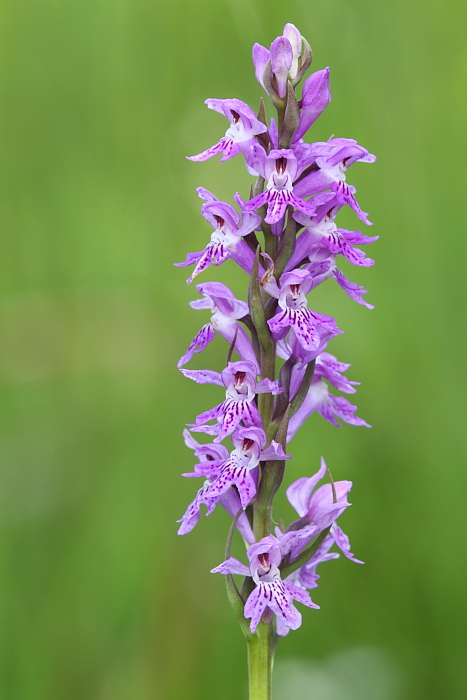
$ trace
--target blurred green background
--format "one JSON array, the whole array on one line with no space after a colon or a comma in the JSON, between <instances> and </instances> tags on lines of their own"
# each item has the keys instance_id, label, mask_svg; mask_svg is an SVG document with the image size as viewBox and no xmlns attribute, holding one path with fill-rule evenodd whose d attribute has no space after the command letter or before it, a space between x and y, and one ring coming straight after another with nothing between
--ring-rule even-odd
<instances>
[{"instance_id":1,"label":"blurred green background","mask_svg":"<svg viewBox=\"0 0 467 700\"><path fill-rule=\"evenodd\" d=\"M171 266L206 243L211 230L199 214L198 184L229 200L237 189L246 197L249 179L240 162L192 164L183 158L213 144L225 131L225 121L202 105L205 97L238 97L255 107L262 92L255 80L249 56L254 41L268 46L288 21L296 24L314 47L314 69L330 66L333 100L308 137L316 141L331 135L353 137L379 157L376 165L355 164L348 175L382 240L372 246L373 270L342 268L370 290L374 313L352 302L331 282L315 293L315 309L334 315L345 333L328 348L353 366L349 377L363 382L355 402L373 429L334 428L315 415L293 442L287 482L315 471L323 453L336 479L353 479L352 504L341 523L364 567L340 560L322 567L320 588L312 596L322 610L305 612L303 627L282 642L277 655L276 699L352 700L461 699L467 698L466 581L465 282L466 29L467 9L461 2L340 0L211 0L159 2L142 0L17 0L0 4L1 177L0 340L1 474L0 478L1 700L238 700L246 697L245 645L228 606L222 578L208 574L222 559L229 518L219 509L185 538L177 538L175 522L194 495L195 484L178 476L194 463L180 436L184 423L220 400L217 387L197 387L180 376L174 364L208 315L187 308L197 291L185 286L186 271ZM244 298L246 277L230 263L204 276L204 281L222 279ZM222 369L226 350L219 339L189 366ZM357 229L357 219L347 212L338 221ZM293 515L282 499L275 516Z\"/></svg>"}]
</instances>

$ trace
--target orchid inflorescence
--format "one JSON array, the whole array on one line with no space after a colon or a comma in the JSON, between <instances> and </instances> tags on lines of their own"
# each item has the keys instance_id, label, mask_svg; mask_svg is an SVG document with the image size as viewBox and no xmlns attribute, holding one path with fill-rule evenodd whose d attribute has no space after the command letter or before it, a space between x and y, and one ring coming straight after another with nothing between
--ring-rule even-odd
<instances>
[{"instance_id":1,"label":"orchid inflorescence","mask_svg":"<svg viewBox=\"0 0 467 700\"><path fill-rule=\"evenodd\" d=\"M232 259L249 275L248 301L240 300L221 282L206 282L196 285L201 298L189 304L195 309L211 311L211 321L202 327L177 365L183 374L197 383L219 385L221 403L197 416L184 432L185 444L193 451L197 461L193 470L183 476L203 478L203 484L180 521L179 534L184 535L194 529L204 505L209 516L220 502L233 518L225 561L211 571L227 576L229 597L248 640L264 624L275 638L301 626L301 616L292 601L317 609L308 591L318 586L317 565L340 556L331 550L334 545L350 560L360 563L350 551L349 539L335 522L348 506L349 481L333 481L323 458L316 474L298 479L287 488L287 497L298 518L288 526L273 527L272 502L284 476L288 445L305 420L315 411L332 424L339 427L338 419L352 425L369 427L346 397L332 393L330 387L345 394L354 394L356 382L348 380L344 373L349 367L326 351L328 342L341 331L332 317L310 310L307 295L326 279L333 278L349 297L371 309L364 297L366 290L347 279L337 266L340 255L353 265L367 267L374 264L357 245L369 244L378 238L337 227L336 216L342 207L349 206L364 224L371 224L355 198L355 188L346 182L346 170L356 162L372 163L376 158L350 138L331 138L325 142L306 143L302 138L331 100L328 68L312 73L304 81L300 100L295 91L311 63L311 48L295 26L289 23L268 50L255 43L252 57L258 81L264 88L278 113L268 121L262 98L258 114L239 99L207 99L206 105L228 118L228 130L217 143L189 160L201 162L219 154L222 162L242 154L248 172L256 178L246 201L238 193L233 197L238 208L200 187L197 191L202 201L201 213L214 230L204 250L188 254L181 266L194 266L188 284L208 268ZM184 366L213 340L218 333L229 345L227 366L222 371L189 369ZM230 556L230 544L235 527L247 545L248 565ZM202 445L192 434L209 435L213 440ZM245 577L239 588L231 575ZM326 477L329 483L316 487ZM223 443L230 439L233 450Z\"/></svg>"}]
</instances>

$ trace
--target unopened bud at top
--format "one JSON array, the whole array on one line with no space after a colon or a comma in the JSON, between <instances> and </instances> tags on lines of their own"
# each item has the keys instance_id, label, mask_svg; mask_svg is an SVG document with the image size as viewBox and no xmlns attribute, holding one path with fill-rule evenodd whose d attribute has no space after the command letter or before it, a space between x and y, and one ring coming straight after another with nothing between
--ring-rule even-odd
<instances>
[{"instance_id":1,"label":"unopened bud at top","mask_svg":"<svg viewBox=\"0 0 467 700\"><path fill-rule=\"evenodd\" d=\"M283 36L287 38L291 44L293 57L292 64L289 73L291 78L293 79L297 76L298 68L298 61L301 55L302 49L302 37L298 29L292 23L287 23L284 28Z\"/></svg>"},{"instance_id":2,"label":"unopened bud at top","mask_svg":"<svg viewBox=\"0 0 467 700\"><path fill-rule=\"evenodd\" d=\"M284 26L283 35L275 39L269 50L256 43L253 48L253 61L255 68L255 74L258 81L266 90L274 101L274 96L282 100L286 97L288 78L292 81L293 86L298 84L311 63L312 57L311 48L299 31L293 24L288 23ZM270 78L268 78L269 69L268 62L270 67Z\"/></svg>"}]
</instances>

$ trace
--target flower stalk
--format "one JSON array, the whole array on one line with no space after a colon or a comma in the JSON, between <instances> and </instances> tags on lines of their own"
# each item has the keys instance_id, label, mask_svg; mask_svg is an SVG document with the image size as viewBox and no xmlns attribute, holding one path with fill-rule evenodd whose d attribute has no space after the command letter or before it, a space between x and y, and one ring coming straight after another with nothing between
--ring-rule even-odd
<instances>
[{"instance_id":1,"label":"flower stalk","mask_svg":"<svg viewBox=\"0 0 467 700\"><path fill-rule=\"evenodd\" d=\"M251 636L247 643L248 661L249 700L271 700L272 696L272 676L274 656L274 642L272 625L260 622L256 630L255 634Z\"/></svg>"},{"instance_id":2,"label":"flower stalk","mask_svg":"<svg viewBox=\"0 0 467 700\"><path fill-rule=\"evenodd\" d=\"M257 44L252 48L255 73L277 113L270 120L262 97L257 114L239 99L207 99L206 105L226 117L230 126L217 143L189 160L202 161L220 154L222 162L235 156L244 157L248 172L256 177L246 201L237 193L234 197L237 208L201 187L197 191L202 202L201 213L214 230L204 250L189 254L179 266L195 266L187 282L231 259L248 275L248 302L240 300L221 282L204 282L196 287L202 298L191 302L191 308L211 311L211 320L202 327L177 365L182 374L199 384L215 384L225 396L221 403L197 416L184 432L185 443L197 459L193 470L183 476L205 480L180 520L179 534L187 534L196 526L203 511L209 516L220 502L232 518L223 562L211 570L226 577L227 595L247 642L250 700L271 700L273 656L279 639L300 626L303 618L294 603L317 609L308 592L318 586L317 566L339 556L334 546L349 560L362 564L351 552L348 538L335 522L348 507L349 480L318 484L328 473L324 458L317 473L291 482L285 494L299 517L287 527L274 527L274 497L282 484L290 458L289 445L298 430L313 413L338 426L343 423L369 427L344 396L331 394L332 387L343 394L354 394L356 383L344 375L349 367L327 352L327 344L341 332L333 318L309 309L309 295L320 284L333 279L352 300L373 309L363 296L367 290L347 279L337 265L340 258L358 268L374 264L359 247L377 239L338 227L335 220L342 207L350 207L364 224L371 224L355 198L355 188L346 183L346 171L356 161L371 163L376 159L352 139L332 138L325 142L305 143L303 136L331 101L328 67L305 78L299 99L297 89L312 61L311 47L293 24L287 24L282 35L273 41L269 50ZM220 371L184 367L217 336L228 342L227 365ZM247 564L229 555L234 532L239 532L246 546ZM208 436L208 442L197 442L196 432Z\"/></svg>"}]
</instances>

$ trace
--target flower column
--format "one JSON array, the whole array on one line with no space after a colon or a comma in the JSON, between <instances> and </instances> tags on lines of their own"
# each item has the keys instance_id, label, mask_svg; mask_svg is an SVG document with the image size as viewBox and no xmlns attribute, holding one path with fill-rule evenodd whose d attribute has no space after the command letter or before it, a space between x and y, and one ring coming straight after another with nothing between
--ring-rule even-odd
<instances>
[{"instance_id":1,"label":"flower column","mask_svg":"<svg viewBox=\"0 0 467 700\"><path fill-rule=\"evenodd\" d=\"M204 480L180 521L179 534L187 534L198 522L204 508L209 516L220 502L232 517L224 562L212 570L226 577L228 597L248 643L250 700L270 700L273 656L278 639L301 625L302 617L292 601L316 609L307 591L318 586L317 565L340 556L330 548L337 546L346 557L361 564L350 552L349 540L335 522L347 507L351 481L332 481L314 491L317 482L328 473L323 459L319 473L293 482L286 494L300 517L289 525L273 528L273 499L283 480L289 442L312 413L317 413L336 426L339 418L352 425L368 426L345 397L330 394L328 384L347 394L355 392L355 383L342 374L350 367L326 352L328 342L340 332L334 319L309 309L309 297L318 284L333 278L350 298L372 309L362 296L366 290L347 279L337 267L338 255L359 268L374 264L355 244L368 244L377 239L336 227L335 219L342 206L349 206L363 223L371 224L355 199L355 188L346 183L346 171L354 162L372 162L375 158L352 139L334 138L326 142L305 143L303 136L330 102L329 69L317 71L305 79L300 101L295 92L311 63L311 48L295 27L288 23L269 49L255 44L252 55L256 74L278 114L268 122L262 100L258 114L238 99L208 99L207 106L228 118L229 128L216 144L190 160L202 161L219 154L222 162L235 156L244 157L248 172L256 177L248 202L236 194L234 199L241 212L200 186L201 213L215 230L204 250L189 254L182 266L195 265L187 283L208 269L231 259L248 275L248 302L238 300L226 286L216 281L197 285L204 299L190 303L194 309L210 309L211 321L202 327L177 365L183 374L199 384L212 383L225 392L220 404L198 415L183 436L199 461L186 476ZM184 367L214 339L217 333L228 342L227 363L221 371L188 369ZM235 529L243 536L249 566L230 556L230 546ZM191 433L201 433L212 438L212 442L198 443ZM277 373L277 358L284 362ZM244 577L239 586L233 576ZM221 443L231 441L233 450Z\"/></svg>"}]
</instances>

